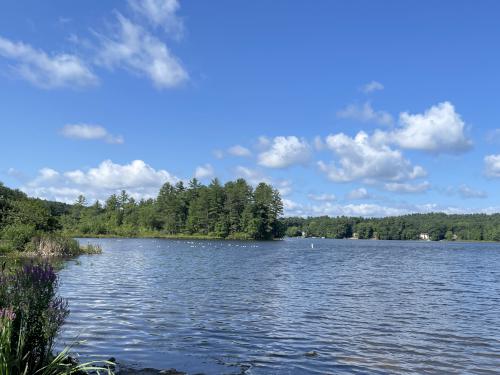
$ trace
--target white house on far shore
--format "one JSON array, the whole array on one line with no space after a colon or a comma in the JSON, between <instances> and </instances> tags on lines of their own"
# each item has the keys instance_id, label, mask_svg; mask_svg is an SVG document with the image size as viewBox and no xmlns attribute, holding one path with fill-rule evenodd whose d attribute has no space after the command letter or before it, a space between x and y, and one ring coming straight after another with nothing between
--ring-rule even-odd
<instances>
[{"instance_id":1,"label":"white house on far shore","mask_svg":"<svg viewBox=\"0 0 500 375\"><path fill-rule=\"evenodd\" d=\"M419 239L421 240L430 241L430 237L428 233L420 233L419 235Z\"/></svg>"}]
</instances>

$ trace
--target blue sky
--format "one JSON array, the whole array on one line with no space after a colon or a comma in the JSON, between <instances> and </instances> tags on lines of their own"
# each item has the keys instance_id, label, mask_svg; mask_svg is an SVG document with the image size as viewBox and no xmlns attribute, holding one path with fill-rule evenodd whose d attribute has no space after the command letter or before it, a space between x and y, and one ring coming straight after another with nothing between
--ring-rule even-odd
<instances>
[{"instance_id":1,"label":"blue sky","mask_svg":"<svg viewBox=\"0 0 500 375\"><path fill-rule=\"evenodd\" d=\"M198 177L207 183L214 175L224 181L243 176L253 183L263 180L282 190L287 215L350 215L379 216L416 212L499 212L500 144L499 65L499 1L247 1L179 1L171 0L89 1L58 1L45 3L34 1L6 1L0 14L0 181L36 196L70 202L81 192L93 201L125 188L137 197L155 196L162 183Z\"/></svg>"}]
</instances>

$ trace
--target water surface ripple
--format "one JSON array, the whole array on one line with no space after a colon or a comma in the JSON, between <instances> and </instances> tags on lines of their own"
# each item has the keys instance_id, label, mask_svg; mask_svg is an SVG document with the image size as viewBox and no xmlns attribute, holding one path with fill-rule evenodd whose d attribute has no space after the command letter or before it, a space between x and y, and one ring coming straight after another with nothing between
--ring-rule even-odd
<instances>
[{"instance_id":1,"label":"water surface ripple","mask_svg":"<svg viewBox=\"0 0 500 375\"><path fill-rule=\"evenodd\" d=\"M500 245L492 244L297 239L271 242L188 241L151 239L97 239L80 241L102 244L103 255L85 256L69 262L61 272L61 294L69 300L71 313L58 344L73 342L75 338L87 341L74 347L82 357L113 356L133 366L163 368L175 367L190 373L229 374L500 374Z\"/></svg>"}]
</instances>

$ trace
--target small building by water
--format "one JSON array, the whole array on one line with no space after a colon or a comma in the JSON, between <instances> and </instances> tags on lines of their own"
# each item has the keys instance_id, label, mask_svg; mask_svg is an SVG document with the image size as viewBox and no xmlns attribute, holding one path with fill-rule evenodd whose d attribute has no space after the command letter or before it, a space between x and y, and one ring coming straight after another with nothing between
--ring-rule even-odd
<instances>
[{"instance_id":1,"label":"small building by water","mask_svg":"<svg viewBox=\"0 0 500 375\"><path fill-rule=\"evenodd\" d=\"M421 240L430 241L430 237L428 233L420 233L419 235L419 239Z\"/></svg>"}]
</instances>

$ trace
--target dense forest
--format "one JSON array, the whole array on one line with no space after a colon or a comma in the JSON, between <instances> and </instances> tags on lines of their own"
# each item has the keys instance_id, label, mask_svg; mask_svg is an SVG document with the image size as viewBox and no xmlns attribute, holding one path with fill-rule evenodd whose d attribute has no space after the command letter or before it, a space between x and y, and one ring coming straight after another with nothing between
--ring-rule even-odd
<instances>
[{"instance_id":1,"label":"dense forest","mask_svg":"<svg viewBox=\"0 0 500 375\"><path fill-rule=\"evenodd\" d=\"M299 236L304 235L310 237L373 239L390 240L416 240L428 237L433 240L496 241L500 241L500 214L487 215L481 214L448 215L443 213L431 213L427 214L414 214L394 217L376 218L344 217L311 217L307 218L291 217L281 219L286 228L286 236Z\"/></svg>"},{"instance_id":2,"label":"dense forest","mask_svg":"<svg viewBox=\"0 0 500 375\"><path fill-rule=\"evenodd\" d=\"M278 191L268 184L261 183L254 188L242 179L228 182L223 185L215 178L207 187L193 178L186 187L182 181L175 184L165 183L155 199L136 200L124 191L117 195L112 195L102 204L98 201L88 207L83 196L72 206L68 213L60 216L59 222L64 232L70 235L84 235L153 236L157 235L172 236L193 236L217 238L249 239L266 240L283 237L285 229L279 219L283 211L283 205Z\"/></svg>"}]
</instances>

